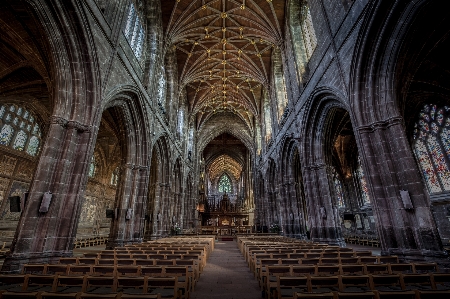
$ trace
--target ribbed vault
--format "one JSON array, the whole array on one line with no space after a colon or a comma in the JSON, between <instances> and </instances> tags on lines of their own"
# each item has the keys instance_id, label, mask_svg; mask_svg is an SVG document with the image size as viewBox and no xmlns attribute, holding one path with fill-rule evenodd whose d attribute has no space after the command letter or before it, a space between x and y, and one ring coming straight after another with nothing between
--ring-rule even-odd
<instances>
[{"instance_id":1,"label":"ribbed vault","mask_svg":"<svg viewBox=\"0 0 450 299\"><path fill-rule=\"evenodd\" d=\"M208 173L211 181L214 181L220 177L223 173L227 173L229 175L235 180L237 181L240 177L242 170L242 165L240 164L234 159L227 155L222 155L218 157L210 164Z\"/></svg>"},{"instance_id":2,"label":"ribbed vault","mask_svg":"<svg viewBox=\"0 0 450 299\"><path fill-rule=\"evenodd\" d=\"M261 97L263 88L269 89L271 59L273 48L281 45L282 35L281 25L283 24L285 1L259 0L177 0L175 1L163 1L162 6L166 40L166 49L171 47L176 50L178 65L180 90L186 88L192 114L197 116L199 127L210 118L211 113L230 112L237 114L249 127L253 127L253 117L259 115Z\"/></svg>"}]
</instances>

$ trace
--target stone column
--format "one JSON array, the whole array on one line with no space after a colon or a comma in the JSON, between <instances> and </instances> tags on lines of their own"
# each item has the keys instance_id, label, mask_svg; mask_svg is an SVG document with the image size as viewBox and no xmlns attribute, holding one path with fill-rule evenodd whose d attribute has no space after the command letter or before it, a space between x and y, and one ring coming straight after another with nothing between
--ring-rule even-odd
<instances>
[{"instance_id":1,"label":"stone column","mask_svg":"<svg viewBox=\"0 0 450 299\"><path fill-rule=\"evenodd\" d=\"M33 181L30 187L29 197L20 218L12 245L10 254L6 259L3 265L2 272L20 272L23 265L27 263L54 263L61 257L72 256L73 242L76 235L77 227L82 204L90 159L93 150L97 128L54 116L50 120L50 125L45 143L43 147ZM52 192L52 199L49 206L48 212L39 212L43 194L48 191Z\"/></svg>"},{"instance_id":2,"label":"stone column","mask_svg":"<svg viewBox=\"0 0 450 299\"><path fill-rule=\"evenodd\" d=\"M426 194L425 188L406 136L402 120L399 116L368 125L357 127L361 147L360 155L368 183L371 198L373 202L374 214L382 248L382 254L394 254L403 256L409 259L421 259L441 257L445 256L430 208L430 204ZM400 195L400 190L408 190L413 207L412 209L406 209Z\"/></svg>"},{"instance_id":3,"label":"stone column","mask_svg":"<svg viewBox=\"0 0 450 299\"><path fill-rule=\"evenodd\" d=\"M144 203L147 196L148 176L147 167L138 165L126 164L123 168L121 179L117 190L115 207L118 212L116 218L112 220L110 235L108 242L107 247L111 249L117 246L121 246L135 242L141 242L143 238L143 233L145 217Z\"/></svg>"},{"instance_id":4,"label":"stone column","mask_svg":"<svg viewBox=\"0 0 450 299\"><path fill-rule=\"evenodd\" d=\"M325 164L318 164L314 165L305 166L304 177L305 195L308 201L309 224L312 242L321 242L336 245L344 246L345 244L344 240L342 236L341 229L335 214L330 191L330 187L328 179L327 168Z\"/></svg>"}]
</instances>

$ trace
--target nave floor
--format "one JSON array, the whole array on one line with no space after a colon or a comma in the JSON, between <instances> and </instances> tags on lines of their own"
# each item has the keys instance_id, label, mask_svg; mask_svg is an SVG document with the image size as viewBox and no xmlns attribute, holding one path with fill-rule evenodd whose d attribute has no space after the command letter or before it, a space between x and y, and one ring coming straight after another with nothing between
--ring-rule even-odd
<instances>
[{"instance_id":1,"label":"nave floor","mask_svg":"<svg viewBox=\"0 0 450 299\"><path fill-rule=\"evenodd\" d=\"M235 241L224 241L222 242L216 242L214 251L211 254L194 290L191 294L191 299L252 299L260 299L262 294L257 282L250 270L243 256L240 252Z\"/></svg>"}]
</instances>

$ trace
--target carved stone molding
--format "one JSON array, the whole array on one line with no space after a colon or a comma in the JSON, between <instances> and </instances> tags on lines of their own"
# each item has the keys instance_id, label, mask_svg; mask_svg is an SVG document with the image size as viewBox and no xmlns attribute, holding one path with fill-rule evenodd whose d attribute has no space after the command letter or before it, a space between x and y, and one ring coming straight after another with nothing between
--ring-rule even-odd
<instances>
[{"instance_id":1,"label":"carved stone molding","mask_svg":"<svg viewBox=\"0 0 450 299\"><path fill-rule=\"evenodd\" d=\"M364 125L358 127L355 129L361 133L369 133L374 132L381 129L384 130L394 125L400 124L403 122L403 118L399 116L395 117L393 117L386 120L375 122L368 125Z\"/></svg>"},{"instance_id":2,"label":"carved stone molding","mask_svg":"<svg viewBox=\"0 0 450 299\"><path fill-rule=\"evenodd\" d=\"M131 164L132 163L128 163L124 165L121 167L127 168L133 170L145 171L149 169L149 167L147 166Z\"/></svg>"},{"instance_id":3,"label":"carved stone molding","mask_svg":"<svg viewBox=\"0 0 450 299\"><path fill-rule=\"evenodd\" d=\"M317 170L322 169L327 167L328 166L324 163L319 163L321 164L314 164L306 166L305 165L305 169L310 170Z\"/></svg>"}]
</instances>

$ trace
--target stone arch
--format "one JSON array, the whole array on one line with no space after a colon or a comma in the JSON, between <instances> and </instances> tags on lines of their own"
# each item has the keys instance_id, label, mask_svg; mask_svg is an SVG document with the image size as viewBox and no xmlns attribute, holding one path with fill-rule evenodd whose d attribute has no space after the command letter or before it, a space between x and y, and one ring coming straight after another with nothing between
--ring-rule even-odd
<instances>
[{"instance_id":1,"label":"stone arch","mask_svg":"<svg viewBox=\"0 0 450 299\"><path fill-rule=\"evenodd\" d=\"M132 242L142 241L143 237L145 214L145 200L147 196L148 181L148 167L149 163L148 159L149 153L147 136L149 136L149 126L147 121L145 108L142 106L143 98L132 86L119 86L106 97L103 105L104 111L108 111L115 123L115 130L118 134L117 138L121 148L120 152L122 156L115 202L114 207L118 210L117 217L113 219L111 223L110 236L107 246L111 248Z\"/></svg>"},{"instance_id":2,"label":"stone arch","mask_svg":"<svg viewBox=\"0 0 450 299\"><path fill-rule=\"evenodd\" d=\"M171 221L164 215L169 208L170 189L170 169L169 148L167 138L165 135L161 135L153 145L150 168L150 173L148 198L145 210L147 215L146 220L145 239L148 240L157 238L166 235L170 232L170 226L167 222Z\"/></svg>"},{"instance_id":3,"label":"stone arch","mask_svg":"<svg viewBox=\"0 0 450 299\"><path fill-rule=\"evenodd\" d=\"M326 88L320 88L313 93L310 99L311 105L308 107L305 115L302 136L308 136L302 144L303 145L300 149L302 165L303 178L305 189L305 195L308 205L309 221L308 225L310 229L311 236L313 240L335 244L343 244L343 240L340 227L338 223L338 216L337 211L333 204L329 180L329 171L327 165L326 146L324 141L324 137L331 132L328 120L334 109L343 109L349 111L345 103L336 91Z\"/></svg>"},{"instance_id":4,"label":"stone arch","mask_svg":"<svg viewBox=\"0 0 450 299\"><path fill-rule=\"evenodd\" d=\"M31 1L3 1L1 5L2 11L22 18L27 21L19 25L15 22L7 23L1 21L2 31L10 33L5 38L24 52L27 61L33 61L32 66L46 84L42 90L49 93L49 101L48 110L51 115L47 134L35 173L35 178L31 185L28 203L19 220L19 227L23 228L25 224L38 233L32 233L35 237L30 240L30 234L24 235L25 230L18 231L11 248L12 253L5 262L3 266L4 271L18 272L25 260L32 262L50 262L60 256L71 254L80 208L80 200L83 196L87 165L92 149L88 150L95 134L94 124L100 101L100 75L95 71L98 67L91 32L83 26L85 14L83 9L74 1L54 4L36 0ZM42 194L50 189L59 201L54 201L45 217L37 217ZM34 46L29 43L35 39L25 36L31 32L22 26L30 26L40 39ZM54 176L63 171L65 176ZM38 42L42 47L39 51L36 47ZM45 57L40 53L49 53ZM14 10L21 10L17 15Z\"/></svg>"},{"instance_id":5,"label":"stone arch","mask_svg":"<svg viewBox=\"0 0 450 299\"><path fill-rule=\"evenodd\" d=\"M278 196L279 192L278 170L277 166L275 162L272 158L269 158L268 164L268 168L265 176L267 181L266 190L266 209L268 209L268 213L266 222L268 226L276 224L280 226L280 221L282 221L282 217L280 209L280 203L279 201L280 197Z\"/></svg>"},{"instance_id":6,"label":"stone arch","mask_svg":"<svg viewBox=\"0 0 450 299\"><path fill-rule=\"evenodd\" d=\"M184 192L183 183L183 166L180 158L177 158L173 165L172 172L172 182L173 180L172 189L172 204L170 205L171 211L169 214L173 216L171 220L172 225L178 224L182 229L183 221L183 213L185 204L184 203L184 197L183 190Z\"/></svg>"},{"instance_id":7,"label":"stone arch","mask_svg":"<svg viewBox=\"0 0 450 299\"><path fill-rule=\"evenodd\" d=\"M282 181L280 193L283 203L285 207L284 212L284 217L283 230L285 234L291 237L302 238L306 238L307 205L304 194L300 159L298 149L298 143L292 138L287 138L284 143L281 154L281 167Z\"/></svg>"},{"instance_id":8,"label":"stone arch","mask_svg":"<svg viewBox=\"0 0 450 299\"><path fill-rule=\"evenodd\" d=\"M249 136L244 132L238 128L232 127L226 124L222 124L215 127L209 132L203 132L202 136L207 136L207 138L200 139L197 146L198 152L202 152L203 150L209 142L218 136L224 133L227 133L237 138L243 142L249 150L250 152L254 152L254 143L250 136Z\"/></svg>"},{"instance_id":9,"label":"stone arch","mask_svg":"<svg viewBox=\"0 0 450 299\"><path fill-rule=\"evenodd\" d=\"M350 100L355 119L355 126L358 131L358 142L365 145L361 149L361 158L366 168L371 170L367 178L373 192L375 215L383 253L401 252L405 255L415 255L416 250L421 250L424 255L438 256L442 254L442 247L430 207L430 201L424 190L424 186L405 131L405 110L407 117L412 116L407 112L417 109L417 102L408 104L408 91L415 73L419 69L416 64L428 54L438 43L443 41L442 37L448 34L448 27L442 27L443 21L447 17L442 10L442 4L437 1L398 2L380 1L370 6L360 32L355 49L350 82L351 93ZM404 207L399 190L407 190L414 208L408 212L401 208L401 217L390 215L396 206ZM425 91L430 87L424 84L419 90Z\"/></svg>"}]
</instances>

